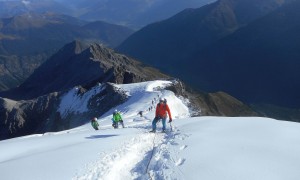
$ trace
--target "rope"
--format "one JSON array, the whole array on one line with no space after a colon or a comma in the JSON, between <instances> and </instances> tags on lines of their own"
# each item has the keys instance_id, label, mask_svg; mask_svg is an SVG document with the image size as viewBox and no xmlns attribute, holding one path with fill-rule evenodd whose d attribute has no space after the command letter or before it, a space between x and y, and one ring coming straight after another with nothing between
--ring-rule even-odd
<instances>
[{"instance_id":1,"label":"rope","mask_svg":"<svg viewBox=\"0 0 300 180\"><path fill-rule=\"evenodd\" d=\"M146 167L146 172L149 176L151 180L152 178L149 171L149 166L154 154L154 150L155 142L156 133L155 133L152 144L152 148L151 155Z\"/></svg>"},{"instance_id":2,"label":"rope","mask_svg":"<svg viewBox=\"0 0 300 180\"><path fill-rule=\"evenodd\" d=\"M146 167L146 172L145 173L149 175L150 179L154 179L151 177L151 175L149 171L149 167L154 154L155 141L156 135L158 133L155 133L152 144L152 148L151 155ZM170 121L170 127L172 133L173 130L172 123Z\"/></svg>"}]
</instances>

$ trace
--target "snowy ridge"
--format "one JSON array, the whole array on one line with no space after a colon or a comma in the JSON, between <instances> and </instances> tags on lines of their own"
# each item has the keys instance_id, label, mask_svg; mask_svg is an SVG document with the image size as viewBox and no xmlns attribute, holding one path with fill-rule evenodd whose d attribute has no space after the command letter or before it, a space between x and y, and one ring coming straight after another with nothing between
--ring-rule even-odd
<instances>
[{"instance_id":1,"label":"snowy ridge","mask_svg":"<svg viewBox=\"0 0 300 180\"><path fill-rule=\"evenodd\" d=\"M68 91L62 98L61 103L58 110L62 116L63 117L67 116L68 113L73 112L80 113L87 112L88 110L88 101L94 96L99 93L103 90L103 86L99 85L101 86L96 86L81 96L79 92L79 88L76 87Z\"/></svg>"},{"instance_id":2,"label":"snowy ridge","mask_svg":"<svg viewBox=\"0 0 300 180\"><path fill-rule=\"evenodd\" d=\"M109 122L110 124L111 115L115 109L119 111L123 114L125 120L129 121L129 124L136 123L135 121L142 120L153 120L154 116L155 107L158 102L158 98L166 98L169 104L173 106L170 110L174 119L182 117L189 117L190 115L189 110L186 104L181 99L183 98L176 97L174 93L167 90L162 90L173 83L170 81L148 81L150 82L135 83L131 84L118 85L114 85L121 90L126 92L129 97L126 102L112 109L100 117L100 121ZM140 119L137 115L138 111L143 111L144 117ZM152 110L149 111L149 109L152 105Z\"/></svg>"},{"instance_id":3,"label":"snowy ridge","mask_svg":"<svg viewBox=\"0 0 300 180\"><path fill-rule=\"evenodd\" d=\"M189 117L188 109L180 98L176 97L172 92L158 88L168 84L170 82L153 81L128 85L115 85L119 88L127 92L130 97L124 104L112 109L107 113L99 118L100 130L95 132L89 124L66 131L33 135L8 140L0 141L0 179L15 179L30 180L34 179L53 180L64 180L68 179L79 180L90 180L103 179L126 180L137 179L141 180L156 179L188 179L196 180L200 179L211 180L221 179L226 180L256 180L260 179L269 180L298 180L300 176L300 159L299 155L300 147L300 124L290 122L278 121L273 119L253 117ZM152 104L152 100L158 97L167 98L171 110L175 118L172 124L173 128L171 133L169 123L167 133L160 133L162 123L158 123L158 134L147 133L151 128L151 123L154 116L154 110L147 110ZM121 110L126 128L116 129L111 128L111 112L115 109ZM141 110L145 110L142 118L136 113ZM18 170L17 174L12 169Z\"/></svg>"}]
</instances>

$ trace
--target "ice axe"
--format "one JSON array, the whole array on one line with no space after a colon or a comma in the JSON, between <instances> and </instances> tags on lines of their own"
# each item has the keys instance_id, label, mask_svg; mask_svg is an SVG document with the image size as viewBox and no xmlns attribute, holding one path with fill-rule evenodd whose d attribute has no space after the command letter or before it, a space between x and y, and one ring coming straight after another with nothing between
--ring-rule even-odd
<instances>
[{"instance_id":1,"label":"ice axe","mask_svg":"<svg viewBox=\"0 0 300 180\"><path fill-rule=\"evenodd\" d=\"M170 126L171 133L173 131L172 122L169 122Z\"/></svg>"}]
</instances>

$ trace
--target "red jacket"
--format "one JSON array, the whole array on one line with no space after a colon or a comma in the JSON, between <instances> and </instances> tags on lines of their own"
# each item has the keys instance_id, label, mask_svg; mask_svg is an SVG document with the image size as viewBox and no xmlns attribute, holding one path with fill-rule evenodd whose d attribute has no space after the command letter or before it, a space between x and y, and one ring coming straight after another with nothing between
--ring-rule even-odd
<instances>
[{"instance_id":1,"label":"red jacket","mask_svg":"<svg viewBox=\"0 0 300 180\"><path fill-rule=\"evenodd\" d=\"M170 119L172 119L171 113L169 108L167 104L163 103L158 103L160 104L157 104L155 117L167 118L166 117L168 112L169 118Z\"/></svg>"}]
</instances>

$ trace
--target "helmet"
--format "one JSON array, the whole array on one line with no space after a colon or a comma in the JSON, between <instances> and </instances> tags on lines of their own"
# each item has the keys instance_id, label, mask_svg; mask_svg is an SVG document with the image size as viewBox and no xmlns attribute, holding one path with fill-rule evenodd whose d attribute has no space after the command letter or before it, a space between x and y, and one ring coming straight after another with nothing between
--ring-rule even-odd
<instances>
[{"instance_id":1,"label":"helmet","mask_svg":"<svg viewBox=\"0 0 300 180\"><path fill-rule=\"evenodd\" d=\"M114 115L117 114L118 111L116 110L115 109L113 113Z\"/></svg>"},{"instance_id":2,"label":"helmet","mask_svg":"<svg viewBox=\"0 0 300 180\"><path fill-rule=\"evenodd\" d=\"M96 121L98 119L95 117L92 119Z\"/></svg>"},{"instance_id":3,"label":"helmet","mask_svg":"<svg viewBox=\"0 0 300 180\"><path fill-rule=\"evenodd\" d=\"M159 98L159 102L164 102L164 99L163 98Z\"/></svg>"}]
</instances>

